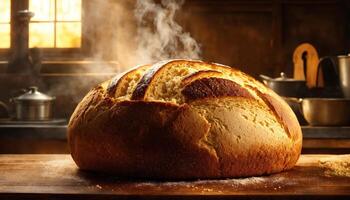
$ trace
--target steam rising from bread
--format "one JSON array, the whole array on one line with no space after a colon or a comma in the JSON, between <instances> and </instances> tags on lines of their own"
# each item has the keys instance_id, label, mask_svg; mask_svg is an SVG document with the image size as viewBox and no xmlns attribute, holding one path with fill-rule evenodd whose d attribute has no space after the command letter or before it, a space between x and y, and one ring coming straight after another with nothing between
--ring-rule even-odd
<instances>
[{"instance_id":1,"label":"steam rising from bread","mask_svg":"<svg viewBox=\"0 0 350 200\"><path fill-rule=\"evenodd\" d=\"M184 58L199 59L201 53L200 46L175 20L175 14L181 14L180 10L184 4L184 0L138 0L132 1L123 0L118 1L114 0L88 0L83 11L89 20L84 27L89 34L83 35L87 40L91 42L92 55L86 59L85 65L92 65L80 69L79 73L120 73L138 65L158 62L160 60L178 58ZM48 86L40 85L41 90L49 94L56 96L62 94L74 98L74 102L81 101L81 95L77 95L77 91L88 88L95 84L87 80L86 76L74 76L74 82L67 88L67 81L63 84L53 84ZM113 65L100 61L110 61L108 60L118 61ZM97 77L91 76L95 79L99 79ZM81 57L76 58L81 60Z\"/></svg>"},{"instance_id":2,"label":"steam rising from bread","mask_svg":"<svg viewBox=\"0 0 350 200\"><path fill-rule=\"evenodd\" d=\"M181 27L176 21L176 15L180 15L184 14L181 9L185 2L184 0L124 0L122 1L108 0L101 1L97 0L88 0L83 11L88 21L83 28L83 33L89 33L82 36L91 43L91 55L86 60L96 62L113 60L118 62L117 69L106 66L95 65L91 67L96 72L102 72L106 73L118 71L117 73L127 70L136 65L154 63L163 60L178 58L200 59L201 51L200 46L192 36Z\"/></svg>"},{"instance_id":3,"label":"steam rising from bread","mask_svg":"<svg viewBox=\"0 0 350 200\"><path fill-rule=\"evenodd\" d=\"M136 41L138 46L136 50L137 58L139 58L140 62L139 64L144 63L152 63L160 60L176 58L182 58L199 59L201 51L197 42L193 39L189 33L185 32L179 24L175 20L175 14L181 8L184 3L184 0L163 0L158 4L153 0L137 0L135 10L135 15L137 23L137 32Z\"/></svg>"}]
</instances>

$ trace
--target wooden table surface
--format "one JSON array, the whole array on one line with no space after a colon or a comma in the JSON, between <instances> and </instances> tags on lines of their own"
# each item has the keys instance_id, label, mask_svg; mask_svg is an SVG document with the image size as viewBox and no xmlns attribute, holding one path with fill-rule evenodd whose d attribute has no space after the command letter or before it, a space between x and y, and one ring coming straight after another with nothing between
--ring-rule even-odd
<instances>
[{"instance_id":1,"label":"wooden table surface","mask_svg":"<svg viewBox=\"0 0 350 200\"><path fill-rule=\"evenodd\" d=\"M228 198L249 199L254 198L271 199L290 198L294 199L303 198L318 199L320 198L329 199L330 195L345 199L350 199L350 178L339 176L328 176L318 164L319 159L324 158L331 158L335 155L302 155L297 164L292 170L285 172L268 176L235 179L215 180L169 181L127 180L123 180L105 175L99 175L78 170L70 155L65 155L0 155L0 199L7 199L116 199L163 199L167 198L176 199L217 199Z\"/></svg>"}]
</instances>

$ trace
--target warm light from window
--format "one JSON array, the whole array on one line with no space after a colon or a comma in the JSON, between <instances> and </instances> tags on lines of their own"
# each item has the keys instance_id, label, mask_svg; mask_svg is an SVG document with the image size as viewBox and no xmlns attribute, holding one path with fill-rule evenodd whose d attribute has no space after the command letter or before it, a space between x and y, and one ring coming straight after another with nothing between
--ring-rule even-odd
<instances>
[{"instance_id":1,"label":"warm light from window","mask_svg":"<svg viewBox=\"0 0 350 200\"><path fill-rule=\"evenodd\" d=\"M45 47L49 48L50 47L54 47L54 23L34 23L30 24L30 35L29 46L32 47Z\"/></svg>"},{"instance_id":2,"label":"warm light from window","mask_svg":"<svg viewBox=\"0 0 350 200\"><path fill-rule=\"evenodd\" d=\"M32 19L29 26L29 47L54 48L77 48L81 47L81 0L29 0L29 10L35 13L35 15Z\"/></svg>"},{"instance_id":3,"label":"warm light from window","mask_svg":"<svg viewBox=\"0 0 350 200\"><path fill-rule=\"evenodd\" d=\"M10 46L10 0L1 0L0 7L0 48L9 48Z\"/></svg>"}]
</instances>

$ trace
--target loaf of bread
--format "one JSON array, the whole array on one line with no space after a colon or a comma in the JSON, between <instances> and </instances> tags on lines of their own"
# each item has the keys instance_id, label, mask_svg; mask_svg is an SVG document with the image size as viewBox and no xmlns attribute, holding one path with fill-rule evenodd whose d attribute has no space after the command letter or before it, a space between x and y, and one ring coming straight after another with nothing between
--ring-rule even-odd
<instances>
[{"instance_id":1,"label":"loaf of bread","mask_svg":"<svg viewBox=\"0 0 350 200\"><path fill-rule=\"evenodd\" d=\"M79 104L71 117L68 128L68 138L72 156L74 160L80 169L104 172L124 177L163 179L224 178L254 176L279 172L292 168L297 161L301 151L302 138L300 125L290 107L275 93L251 77L236 69L218 64L187 60L171 60L159 62L155 64L136 67L105 82L92 89Z\"/></svg>"}]
</instances>

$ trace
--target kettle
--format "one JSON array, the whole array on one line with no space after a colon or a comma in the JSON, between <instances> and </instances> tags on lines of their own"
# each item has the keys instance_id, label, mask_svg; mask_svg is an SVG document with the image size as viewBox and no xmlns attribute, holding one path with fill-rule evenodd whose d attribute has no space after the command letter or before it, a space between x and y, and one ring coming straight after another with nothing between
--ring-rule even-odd
<instances>
[{"instance_id":1,"label":"kettle","mask_svg":"<svg viewBox=\"0 0 350 200\"><path fill-rule=\"evenodd\" d=\"M331 57L329 56L321 58L319 62L318 71L318 77L319 77L321 70L323 75L324 81L327 85L332 86L334 91L337 87L341 90L341 92L343 97L350 99L350 54L346 55L342 55Z\"/></svg>"}]
</instances>

